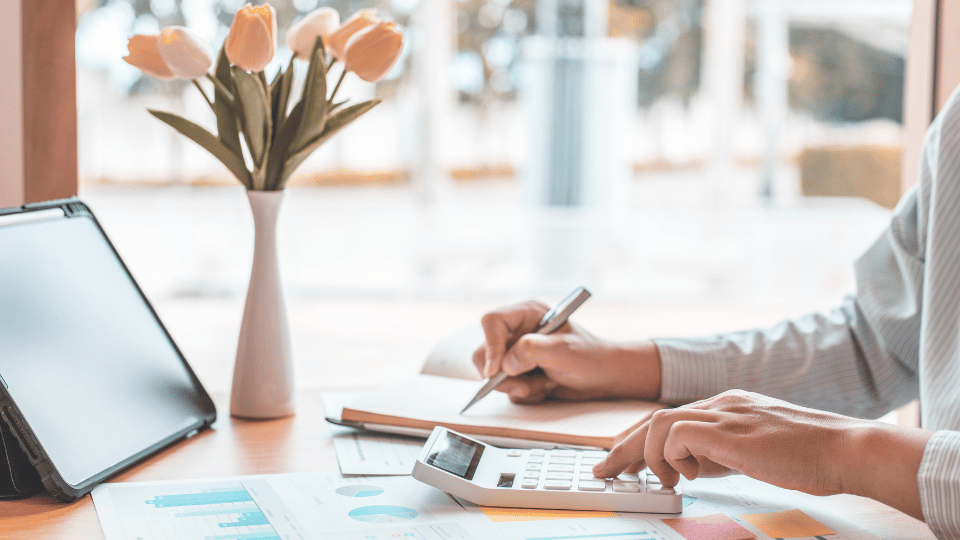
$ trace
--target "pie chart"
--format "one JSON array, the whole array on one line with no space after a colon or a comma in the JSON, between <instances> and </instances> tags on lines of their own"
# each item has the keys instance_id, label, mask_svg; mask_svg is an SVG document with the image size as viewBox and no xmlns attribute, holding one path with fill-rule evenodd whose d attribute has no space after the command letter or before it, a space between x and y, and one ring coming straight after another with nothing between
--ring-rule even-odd
<instances>
[{"instance_id":1,"label":"pie chart","mask_svg":"<svg viewBox=\"0 0 960 540\"><path fill-rule=\"evenodd\" d=\"M358 521L374 523L382 523L397 522L409 520L416 518L418 514L415 510L406 507L386 505L375 505L357 508L348 512L349 517Z\"/></svg>"},{"instance_id":2,"label":"pie chart","mask_svg":"<svg viewBox=\"0 0 960 540\"><path fill-rule=\"evenodd\" d=\"M370 497L379 495L385 492L383 489L376 486L364 485L352 485L340 487L335 490L339 495L347 497Z\"/></svg>"}]
</instances>

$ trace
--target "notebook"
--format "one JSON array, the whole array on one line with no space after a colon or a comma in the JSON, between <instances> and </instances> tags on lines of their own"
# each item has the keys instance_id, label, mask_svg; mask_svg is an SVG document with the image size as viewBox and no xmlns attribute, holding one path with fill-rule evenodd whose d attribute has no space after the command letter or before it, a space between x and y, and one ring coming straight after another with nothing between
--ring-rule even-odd
<instances>
[{"instance_id":1,"label":"notebook","mask_svg":"<svg viewBox=\"0 0 960 540\"><path fill-rule=\"evenodd\" d=\"M461 410L483 384L483 380L472 363L472 354L483 341L482 331L478 324L460 329L441 342L428 357L420 374L365 394L345 403L341 414L344 421L429 431L439 425L471 436L518 439L548 443L609 449L644 422L657 410L666 407L658 403L629 399L576 402L549 400L541 403L525 405L513 404L503 392L493 392L461 415Z\"/></svg>"}]
</instances>

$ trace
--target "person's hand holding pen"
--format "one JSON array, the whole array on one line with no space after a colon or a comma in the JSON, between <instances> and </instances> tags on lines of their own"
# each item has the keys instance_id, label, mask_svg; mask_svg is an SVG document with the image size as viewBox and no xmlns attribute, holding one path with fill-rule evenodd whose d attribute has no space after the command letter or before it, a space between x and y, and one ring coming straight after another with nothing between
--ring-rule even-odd
<instances>
[{"instance_id":1,"label":"person's hand holding pen","mask_svg":"<svg viewBox=\"0 0 960 540\"><path fill-rule=\"evenodd\" d=\"M612 397L632 397L654 401L660 396L660 359L653 342L617 343L598 338L569 320L555 332L548 335L534 333L549 307L535 299L523 303L506 306L485 314L481 320L486 342L473 354L473 362L484 377L492 377L502 370L510 376L496 388L508 394L511 400L518 403L533 403L549 398L572 400L583 400Z\"/></svg>"}]
</instances>

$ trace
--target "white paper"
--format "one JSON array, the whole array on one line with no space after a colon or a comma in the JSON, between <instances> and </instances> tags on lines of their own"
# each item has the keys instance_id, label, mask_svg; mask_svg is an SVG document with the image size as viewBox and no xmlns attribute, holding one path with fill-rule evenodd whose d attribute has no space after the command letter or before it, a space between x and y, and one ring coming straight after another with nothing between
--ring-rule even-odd
<instances>
[{"instance_id":1,"label":"white paper","mask_svg":"<svg viewBox=\"0 0 960 540\"><path fill-rule=\"evenodd\" d=\"M620 512L606 512L607 517L581 517L565 519L544 520L532 518L489 523L508 540L534 540L546 538L565 540L588 537L592 540L686 540L661 520L665 518L688 518L723 513L739 525L755 534L757 540L773 540L769 536L738 516L799 509L837 534L820 537L794 538L790 540L876 540L876 537L813 502L808 497L739 475L716 479L701 479L691 482L682 481L684 506L682 515L666 515ZM463 508L479 520L487 517L482 508L467 501L456 498Z\"/></svg>"},{"instance_id":2,"label":"white paper","mask_svg":"<svg viewBox=\"0 0 960 540\"><path fill-rule=\"evenodd\" d=\"M410 475L417 457L426 439L356 430L329 424L341 473L345 475ZM323 404L325 412L331 416L339 417L342 410L342 405L346 400L358 397L363 392L353 391L332 391L323 393Z\"/></svg>"},{"instance_id":3,"label":"white paper","mask_svg":"<svg viewBox=\"0 0 960 540\"><path fill-rule=\"evenodd\" d=\"M106 540L312 540L372 540L398 538L482 540L499 536L488 524L469 515L447 495L410 477L343 478L336 472L247 476L198 480L113 483L102 484L93 491L93 498Z\"/></svg>"},{"instance_id":4,"label":"white paper","mask_svg":"<svg viewBox=\"0 0 960 540\"><path fill-rule=\"evenodd\" d=\"M405 437L351 430L347 432L334 434L333 440L341 473L345 475L410 475L417 457L423 446L425 440Z\"/></svg>"}]
</instances>

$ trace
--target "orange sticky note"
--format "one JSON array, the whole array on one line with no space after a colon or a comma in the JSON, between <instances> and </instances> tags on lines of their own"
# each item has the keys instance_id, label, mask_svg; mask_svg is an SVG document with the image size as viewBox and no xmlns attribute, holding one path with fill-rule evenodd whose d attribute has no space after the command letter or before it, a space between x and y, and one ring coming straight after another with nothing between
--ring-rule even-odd
<instances>
[{"instance_id":1,"label":"orange sticky note","mask_svg":"<svg viewBox=\"0 0 960 540\"><path fill-rule=\"evenodd\" d=\"M764 533L773 538L790 538L820 536L836 534L834 532L800 510L788 510L779 512L743 515L739 517L756 527Z\"/></svg>"},{"instance_id":2,"label":"orange sticky note","mask_svg":"<svg viewBox=\"0 0 960 540\"><path fill-rule=\"evenodd\" d=\"M723 513L689 518L673 518L660 520L665 524L671 527L687 540L749 540L756 539L755 535L735 522Z\"/></svg>"},{"instance_id":3,"label":"orange sticky note","mask_svg":"<svg viewBox=\"0 0 960 540\"><path fill-rule=\"evenodd\" d=\"M555 510L547 509L536 509L493 507L480 506L480 510L493 522L504 522L527 521L585 518L606 517L616 517L616 513L604 511Z\"/></svg>"}]
</instances>

